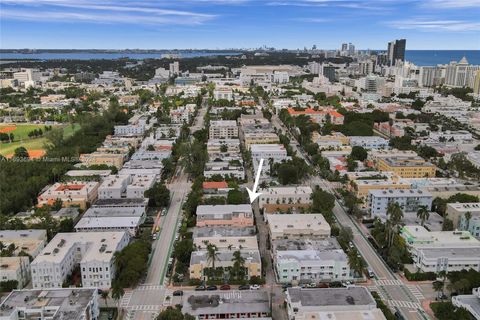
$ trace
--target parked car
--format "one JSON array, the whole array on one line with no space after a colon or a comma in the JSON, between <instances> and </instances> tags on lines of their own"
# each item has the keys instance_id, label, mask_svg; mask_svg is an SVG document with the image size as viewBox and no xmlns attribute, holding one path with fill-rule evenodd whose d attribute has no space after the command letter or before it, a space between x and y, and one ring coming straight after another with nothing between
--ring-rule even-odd
<instances>
[{"instance_id":1,"label":"parked car","mask_svg":"<svg viewBox=\"0 0 480 320\"><path fill-rule=\"evenodd\" d=\"M307 283L307 288L316 288L317 287L316 283L309 283L308 285Z\"/></svg>"},{"instance_id":2,"label":"parked car","mask_svg":"<svg viewBox=\"0 0 480 320\"><path fill-rule=\"evenodd\" d=\"M220 289L221 290L230 290L231 289L230 285L226 284L225 284L221 286Z\"/></svg>"},{"instance_id":3,"label":"parked car","mask_svg":"<svg viewBox=\"0 0 480 320\"><path fill-rule=\"evenodd\" d=\"M203 285L200 285L196 287L195 290L196 291L205 291L206 289L207 288Z\"/></svg>"},{"instance_id":4,"label":"parked car","mask_svg":"<svg viewBox=\"0 0 480 320\"><path fill-rule=\"evenodd\" d=\"M219 290L218 289L216 285L211 285L207 287L206 290L211 291Z\"/></svg>"},{"instance_id":5,"label":"parked car","mask_svg":"<svg viewBox=\"0 0 480 320\"><path fill-rule=\"evenodd\" d=\"M375 276L375 274L372 269L368 269L368 274L369 278L374 278Z\"/></svg>"},{"instance_id":6,"label":"parked car","mask_svg":"<svg viewBox=\"0 0 480 320\"><path fill-rule=\"evenodd\" d=\"M249 289L252 290L258 290L260 289L260 285L256 284L252 285L250 285Z\"/></svg>"},{"instance_id":7,"label":"parked car","mask_svg":"<svg viewBox=\"0 0 480 320\"><path fill-rule=\"evenodd\" d=\"M183 296L183 291L181 290L177 290L175 291L174 291L172 295L175 296Z\"/></svg>"},{"instance_id":8,"label":"parked car","mask_svg":"<svg viewBox=\"0 0 480 320\"><path fill-rule=\"evenodd\" d=\"M240 285L238 288L238 290L249 290L250 288L250 286L248 285Z\"/></svg>"},{"instance_id":9,"label":"parked car","mask_svg":"<svg viewBox=\"0 0 480 320\"><path fill-rule=\"evenodd\" d=\"M286 283L288 284L283 284L282 286L282 290L283 289L291 288L292 286L292 284L290 283Z\"/></svg>"}]
</instances>

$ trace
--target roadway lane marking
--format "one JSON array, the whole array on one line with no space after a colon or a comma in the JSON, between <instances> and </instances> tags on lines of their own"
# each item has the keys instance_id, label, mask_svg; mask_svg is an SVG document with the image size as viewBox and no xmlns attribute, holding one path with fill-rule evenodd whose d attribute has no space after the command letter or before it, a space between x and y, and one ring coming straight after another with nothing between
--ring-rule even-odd
<instances>
[{"instance_id":1,"label":"roadway lane marking","mask_svg":"<svg viewBox=\"0 0 480 320\"><path fill-rule=\"evenodd\" d=\"M420 303L417 303L409 301L408 301L388 300L389 307L390 306L405 308L416 309L420 309L421 307Z\"/></svg>"}]
</instances>

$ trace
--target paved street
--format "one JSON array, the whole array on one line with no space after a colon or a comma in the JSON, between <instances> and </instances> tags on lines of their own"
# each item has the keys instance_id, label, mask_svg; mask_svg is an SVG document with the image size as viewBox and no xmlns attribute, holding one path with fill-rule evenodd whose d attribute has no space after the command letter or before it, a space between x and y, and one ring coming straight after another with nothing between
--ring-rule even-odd
<instances>
[{"instance_id":1,"label":"paved street","mask_svg":"<svg viewBox=\"0 0 480 320\"><path fill-rule=\"evenodd\" d=\"M339 202L335 199L335 205L333 212L338 222L341 226L351 228L353 235L353 242L370 267L374 272L379 281L375 281L375 285L368 286L370 290L378 292L381 298L390 306L398 309L406 319L416 320L419 319L429 319L421 307L421 301L424 297L420 287L405 285L396 274L392 273L388 267L377 253L368 240L362 229L359 227L358 223L349 216ZM294 137L289 134L287 129L276 115L273 115L272 122L276 128L289 136L293 150L310 165L312 165L300 148ZM333 188L331 183L317 176L310 177L310 183L312 188L318 185L322 189L327 190L333 194Z\"/></svg>"}]
</instances>

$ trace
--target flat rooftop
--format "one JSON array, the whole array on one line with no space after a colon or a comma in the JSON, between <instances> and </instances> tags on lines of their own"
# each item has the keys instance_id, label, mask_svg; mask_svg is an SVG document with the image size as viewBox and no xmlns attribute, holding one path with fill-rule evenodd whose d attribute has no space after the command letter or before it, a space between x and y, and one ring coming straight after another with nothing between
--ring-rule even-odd
<instances>
[{"instance_id":1,"label":"flat rooftop","mask_svg":"<svg viewBox=\"0 0 480 320\"><path fill-rule=\"evenodd\" d=\"M182 311L184 313L188 313L195 316L202 315L210 315L240 313L270 313L270 303L268 293L262 290L256 291L239 291L217 292L211 294L204 292L190 292L184 297Z\"/></svg>"},{"instance_id":2,"label":"flat rooftop","mask_svg":"<svg viewBox=\"0 0 480 320\"><path fill-rule=\"evenodd\" d=\"M42 240L46 240L47 238L46 230L34 229L29 229L25 230L1 230L0 233L0 241L4 242L7 241L29 239Z\"/></svg>"},{"instance_id":3,"label":"flat rooftop","mask_svg":"<svg viewBox=\"0 0 480 320\"><path fill-rule=\"evenodd\" d=\"M199 215L220 215L236 213L252 213L252 208L250 204L241 204L237 205L201 205L197 207L196 214Z\"/></svg>"},{"instance_id":4,"label":"flat rooftop","mask_svg":"<svg viewBox=\"0 0 480 320\"><path fill-rule=\"evenodd\" d=\"M324 240L297 239L283 239L273 240L272 243L273 251L279 251L302 250L314 250L323 251L339 249L341 248L338 242L335 238L328 238Z\"/></svg>"},{"instance_id":5,"label":"flat rooftop","mask_svg":"<svg viewBox=\"0 0 480 320\"><path fill-rule=\"evenodd\" d=\"M456 248L468 246L469 248L476 247L480 247L480 242L467 231L429 231L424 227L417 225L410 225L402 227L401 231L401 235L406 239L408 243L420 247L430 246L447 248L448 247L454 247Z\"/></svg>"},{"instance_id":6,"label":"flat rooftop","mask_svg":"<svg viewBox=\"0 0 480 320\"><path fill-rule=\"evenodd\" d=\"M261 190L263 194L274 195L289 195L306 194L310 194L313 192L312 191L311 187L307 186L296 186L294 187L290 186L287 186L283 187L272 187L265 189Z\"/></svg>"},{"instance_id":7,"label":"flat rooftop","mask_svg":"<svg viewBox=\"0 0 480 320\"><path fill-rule=\"evenodd\" d=\"M376 303L367 288L360 286L354 286L347 288L323 288L313 289L291 288L287 288L287 294L289 295L292 302L300 302L302 306L318 306L322 307L331 306L367 306L372 305L376 306Z\"/></svg>"},{"instance_id":8,"label":"flat rooftop","mask_svg":"<svg viewBox=\"0 0 480 320\"><path fill-rule=\"evenodd\" d=\"M242 256L245 260L246 263L260 263L261 261L260 255L258 250L247 250L243 249L245 250L240 250ZM198 251L193 251L191 255L190 265L196 264L204 262L207 262L208 258L208 252L205 250ZM217 255L216 262L232 262L234 251L226 249L224 250L218 250Z\"/></svg>"},{"instance_id":9,"label":"flat rooftop","mask_svg":"<svg viewBox=\"0 0 480 320\"><path fill-rule=\"evenodd\" d=\"M294 250L276 251L276 257L277 261L288 260L294 260L299 261L303 263L307 262L311 262L318 263L328 261L347 261L347 256L342 249L324 250L323 251L319 250L310 249L308 250Z\"/></svg>"},{"instance_id":10,"label":"flat rooftop","mask_svg":"<svg viewBox=\"0 0 480 320\"><path fill-rule=\"evenodd\" d=\"M323 216L322 214L267 214L266 217L268 222L269 228L273 231L280 231L290 229L313 229L317 230L322 229L330 231L330 226Z\"/></svg>"},{"instance_id":11,"label":"flat rooftop","mask_svg":"<svg viewBox=\"0 0 480 320\"><path fill-rule=\"evenodd\" d=\"M418 189L389 189L383 190L377 189L379 190L369 190L369 194L375 197L432 197L431 193L427 191L425 191Z\"/></svg>"},{"instance_id":12,"label":"flat rooftop","mask_svg":"<svg viewBox=\"0 0 480 320\"><path fill-rule=\"evenodd\" d=\"M136 207L132 206L126 207L103 207L95 206L97 207L92 207L87 210L83 216L83 218L88 217L107 217L111 218L115 217L139 217L145 214L145 207L141 206Z\"/></svg>"},{"instance_id":13,"label":"flat rooftop","mask_svg":"<svg viewBox=\"0 0 480 320\"><path fill-rule=\"evenodd\" d=\"M95 176L105 177L111 174L111 170L71 170L67 172L66 171L66 175L72 177L76 177Z\"/></svg>"},{"instance_id":14,"label":"flat rooftop","mask_svg":"<svg viewBox=\"0 0 480 320\"><path fill-rule=\"evenodd\" d=\"M45 308L52 310L59 308L54 312L46 312L51 316L53 320L61 320L65 319L72 320L77 320L82 319L83 312L93 298L97 297L97 288L77 288L73 289L67 288L60 288L58 289L30 290L15 290L10 293L0 306L0 317L11 318L16 318L12 315L17 312L17 308L25 308L31 310L36 310L40 311Z\"/></svg>"},{"instance_id":15,"label":"flat rooftop","mask_svg":"<svg viewBox=\"0 0 480 320\"><path fill-rule=\"evenodd\" d=\"M228 237L245 237L256 236L256 232L254 227L247 227L241 228L214 226L216 227L197 227L193 229L193 238L213 237L217 238Z\"/></svg>"},{"instance_id":16,"label":"flat rooftop","mask_svg":"<svg viewBox=\"0 0 480 320\"><path fill-rule=\"evenodd\" d=\"M97 201L93 204L92 208L105 207L147 207L148 203L148 199L144 198L143 199L139 198L124 198L120 199L97 199Z\"/></svg>"}]
</instances>

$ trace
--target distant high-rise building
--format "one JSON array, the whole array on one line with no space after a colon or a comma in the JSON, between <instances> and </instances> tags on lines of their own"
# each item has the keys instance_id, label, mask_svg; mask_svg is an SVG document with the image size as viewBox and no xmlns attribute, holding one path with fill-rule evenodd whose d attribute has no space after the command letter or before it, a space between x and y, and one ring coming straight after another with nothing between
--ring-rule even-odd
<instances>
[{"instance_id":1,"label":"distant high-rise building","mask_svg":"<svg viewBox=\"0 0 480 320\"><path fill-rule=\"evenodd\" d=\"M445 85L453 87L467 87L474 88L474 82L476 75L476 71L480 70L480 66L470 65L464 56L459 62L451 62L446 68L445 81Z\"/></svg>"},{"instance_id":2,"label":"distant high-rise building","mask_svg":"<svg viewBox=\"0 0 480 320\"><path fill-rule=\"evenodd\" d=\"M355 53L355 46L351 43L349 43L348 50L349 55L354 55Z\"/></svg>"},{"instance_id":3,"label":"distant high-rise building","mask_svg":"<svg viewBox=\"0 0 480 320\"><path fill-rule=\"evenodd\" d=\"M405 39L400 39L388 43L388 50L387 54L388 58L388 63L390 66L394 66L397 61L399 60L403 62L405 61L405 57L406 41Z\"/></svg>"},{"instance_id":4,"label":"distant high-rise building","mask_svg":"<svg viewBox=\"0 0 480 320\"><path fill-rule=\"evenodd\" d=\"M334 82L336 79L336 67L330 66L323 66L323 76L325 76L330 82Z\"/></svg>"},{"instance_id":5,"label":"distant high-rise building","mask_svg":"<svg viewBox=\"0 0 480 320\"><path fill-rule=\"evenodd\" d=\"M178 75L180 73L179 66L179 62L177 61L174 62L169 64L169 69L170 75Z\"/></svg>"},{"instance_id":6,"label":"distant high-rise building","mask_svg":"<svg viewBox=\"0 0 480 320\"><path fill-rule=\"evenodd\" d=\"M474 84L474 91L473 93L477 95L480 95L480 70L477 70L476 72Z\"/></svg>"},{"instance_id":7,"label":"distant high-rise building","mask_svg":"<svg viewBox=\"0 0 480 320\"><path fill-rule=\"evenodd\" d=\"M348 49L348 44L346 43L344 43L343 42L341 51L346 52Z\"/></svg>"}]
</instances>

